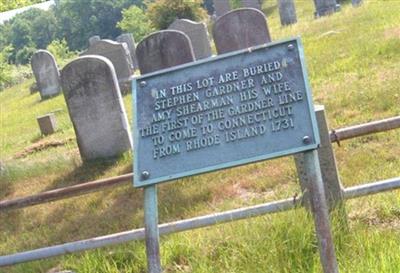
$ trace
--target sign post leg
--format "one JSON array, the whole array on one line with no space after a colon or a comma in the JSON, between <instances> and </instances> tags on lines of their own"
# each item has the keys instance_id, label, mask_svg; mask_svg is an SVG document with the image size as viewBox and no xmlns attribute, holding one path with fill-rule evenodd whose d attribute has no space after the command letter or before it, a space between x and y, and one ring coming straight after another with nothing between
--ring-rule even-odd
<instances>
[{"instance_id":1,"label":"sign post leg","mask_svg":"<svg viewBox=\"0 0 400 273\"><path fill-rule=\"evenodd\" d=\"M325 195L317 152L317 150L313 150L304 153L305 168L307 176L307 185L309 192L311 208L314 220L317 237L319 246L320 258L323 270L324 273L339 273L333 240L330 228L327 203Z\"/></svg>"},{"instance_id":2,"label":"sign post leg","mask_svg":"<svg viewBox=\"0 0 400 273\"><path fill-rule=\"evenodd\" d=\"M145 229L146 249L148 269L148 273L160 273L163 271L161 269L160 256L159 237L158 220L157 190L155 185L151 185L144 188L144 207Z\"/></svg>"}]
</instances>

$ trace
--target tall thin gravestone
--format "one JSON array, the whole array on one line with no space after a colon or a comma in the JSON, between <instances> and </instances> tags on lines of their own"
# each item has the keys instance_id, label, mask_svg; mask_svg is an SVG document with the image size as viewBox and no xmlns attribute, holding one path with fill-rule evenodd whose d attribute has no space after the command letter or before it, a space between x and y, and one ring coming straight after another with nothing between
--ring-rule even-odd
<instances>
[{"instance_id":1,"label":"tall thin gravestone","mask_svg":"<svg viewBox=\"0 0 400 273\"><path fill-rule=\"evenodd\" d=\"M132 62L133 68L136 69L138 68L138 64L137 63L135 42L133 35L130 33L125 33L123 34L122 34L116 38L117 42L122 43L126 43L128 47L130 54Z\"/></svg>"},{"instance_id":2,"label":"tall thin gravestone","mask_svg":"<svg viewBox=\"0 0 400 273\"><path fill-rule=\"evenodd\" d=\"M132 76L134 71L131 61L132 60L127 45L124 43L120 43L109 40L100 40L94 44L89 47L86 51L81 53L80 56L93 55L97 55L105 57L110 60L114 67L117 76L118 82L122 83L130 81L130 77Z\"/></svg>"},{"instance_id":3,"label":"tall thin gravestone","mask_svg":"<svg viewBox=\"0 0 400 273\"><path fill-rule=\"evenodd\" d=\"M173 30L165 30L150 34L137 45L137 55L139 68L142 75L178 65L195 61L195 57L189 37L182 32ZM151 185L144 188L144 208L146 247L148 270L149 273L162 273L160 259L159 234L158 223L158 214L157 191L156 185ZM139 83L145 87L146 82ZM145 172L141 175L146 176Z\"/></svg>"},{"instance_id":4,"label":"tall thin gravestone","mask_svg":"<svg viewBox=\"0 0 400 273\"><path fill-rule=\"evenodd\" d=\"M228 0L214 0L214 3L215 15L217 18L221 16L222 16L227 13L231 10L230 1Z\"/></svg>"},{"instance_id":5,"label":"tall thin gravestone","mask_svg":"<svg viewBox=\"0 0 400 273\"><path fill-rule=\"evenodd\" d=\"M262 9L262 5L261 0L241 0L241 6L244 8L254 8L260 10Z\"/></svg>"},{"instance_id":6,"label":"tall thin gravestone","mask_svg":"<svg viewBox=\"0 0 400 273\"><path fill-rule=\"evenodd\" d=\"M295 7L294 0L278 0L278 2L280 18L281 25L284 26L294 24L297 22L296 10Z\"/></svg>"},{"instance_id":7,"label":"tall thin gravestone","mask_svg":"<svg viewBox=\"0 0 400 273\"><path fill-rule=\"evenodd\" d=\"M181 31L187 35L190 39L192 44L194 53L197 60L207 58L211 56L212 54L209 36L206 25L200 22L196 22L186 19L176 19L169 27L169 29L174 30Z\"/></svg>"},{"instance_id":8,"label":"tall thin gravestone","mask_svg":"<svg viewBox=\"0 0 400 273\"><path fill-rule=\"evenodd\" d=\"M332 236L330 229L327 200L321 173L321 169L317 150L301 154L303 168L299 170L299 175L303 181L304 191L308 193L307 195L313 216L319 245L319 249L322 267L325 273L338 273L338 268ZM229 13L220 18L215 24L213 33L218 53L225 53L245 48L262 44L262 38L268 42L271 40L269 32L267 27L259 27L266 25L266 18L258 17L255 20L257 10L253 9L241 9L245 11L238 13L242 10L236 10ZM246 30L250 31L252 29L258 30L255 36L246 36ZM240 29L241 22L247 22L244 29ZM230 34L228 39L223 39L224 33ZM288 51L293 51L293 45L288 45ZM308 135L303 140L304 144L309 141Z\"/></svg>"},{"instance_id":9,"label":"tall thin gravestone","mask_svg":"<svg viewBox=\"0 0 400 273\"><path fill-rule=\"evenodd\" d=\"M315 17L320 17L332 14L340 10L340 5L335 1L337 0L314 0L315 7L316 9L315 13Z\"/></svg>"},{"instance_id":10,"label":"tall thin gravestone","mask_svg":"<svg viewBox=\"0 0 400 273\"><path fill-rule=\"evenodd\" d=\"M89 42L89 46L91 46L96 43L100 41L101 40L100 36L96 35L91 37L90 37L88 41Z\"/></svg>"},{"instance_id":11,"label":"tall thin gravestone","mask_svg":"<svg viewBox=\"0 0 400 273\"><path fill-rule=\"evenodd\" d=\"M213 30L213 37L218 54L220 54L263 44L271 42L271 38L269 32L267 24L267 20L264 14L258 10L250 8L245 8L241 9L237 9L228 13L221 17L215 22Z\"/></svg>"},{"instance_id":12,"label":"tall thin gravestone","mask_svg":"<svg viewBox=\"0 0 400 273\"><path fill-rule=\"evenodd\" d=\"M84 161L100 158L114 157L132 148L132 141L131 134L115 71L113 65L107 58L100 56L84 56L76 59L63 68L61 75L61 79L64 95L70 116L77 137L77 141L81 156Z\"/></svg>"},{"instance_id":13,"label":"tall thin gravestone","mask_svg":"<svg viewBox=\"0 0 400 273\"><path fill-rule=\"evenodd\" d=\"M54 57L49 51L43 50L37 50L33 55L31 59L31 67L42 99L57 95L61 92L60 79L60 74Z\"/></svg>"},{"instance_id":14,"label":"tall thin gravestone","mask_svg":"<svg viewBox=\"0 0 400 273\"><path fill-rule=\"evenodd\" d=\"M144 38L137 46L136 53L140 72L143 74L149 73L154 71L190 62L195 60L193 49L189 37L182 32L173 30L164 30L162 31L155 32Z\"/></svg>"}]
</instances>

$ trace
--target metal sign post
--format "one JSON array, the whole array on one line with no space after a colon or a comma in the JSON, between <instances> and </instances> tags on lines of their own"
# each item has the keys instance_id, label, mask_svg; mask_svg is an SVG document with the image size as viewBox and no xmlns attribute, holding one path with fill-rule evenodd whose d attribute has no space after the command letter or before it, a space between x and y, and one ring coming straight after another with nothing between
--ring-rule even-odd
<instances>
[{"instance_id":1,"label":"metal sign post","mask_svg":"<svg viewBox=\"0 0 400 273\"><path fill-rule=\"evenodd\" d=\"M158 215L158 211L157 190L156 185L151 185L144 188L144 207L145 229L145 233L146 249L148 269L148 273L161 273L160 253L159 240Z\"/></svg>"},{"instance_id":2,"label":"metal sign post","mask_svg":"<svg viewBox=\"0 0 400 273\"><path fill-rule=\"evenodd\" d=\"M319 245L320 258L323 270L324 273L339 273L332 236L330 226L327 202L325 195L318 155L316 150L312 150L304 153L305 167L305 172L307 179L307 184L310 200L311 210L313 215L316 233Z\"/></svg>"},{"instance_id":3,"label":"metal sign post","mask_svg":"<svg viewBox=\"0 0 400 273\"><path fill-rule=\"evenodd\" d=\"M147 74L133 80L134 138L134 187L144 187L146 242L149 273L161 273L159 242L156 184L180 178L269 159L301 153L305 153L305 162L313 213L319 245L322 265L325 273L334 273L338 272L320 169L316 151L320 144L320 140L305 63L304 51L300 39L296 38L255 47Z\"/></svg>"}]
</instances>

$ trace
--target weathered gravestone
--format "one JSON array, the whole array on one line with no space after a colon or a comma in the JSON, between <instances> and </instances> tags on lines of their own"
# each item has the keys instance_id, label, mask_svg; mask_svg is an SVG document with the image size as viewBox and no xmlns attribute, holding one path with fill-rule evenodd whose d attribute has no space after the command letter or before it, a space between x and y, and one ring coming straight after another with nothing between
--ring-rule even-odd
<instances>
[{"instance_id":1,"label":"weathered gravestone","mask_svg":"<svg viewBox=\"0 0 400 273\"><path fill-rule=\"evenodd\" d=\"M169 29L180 31L184 33L190 38L196 60L210 57L212 54L209 36L206 25L200 22L196 22L186 19L176 19L169 27Z\"/></svg>"},{"instance_id":2,"label":"weathered gravestone","mask_svg":"<svg viewBox=\"0 0 400 273\"><path fill-rule=\"evenodd\" d=\"M182 32L173 30L164 30L162 31L154 32L145 38L138 44L136 52L138 60L139 69L142 75L148 73L162 69L182 64L194 61L195 59L193 49L189 37Z\"/></svg>"},{"instance_id":3,"label":"weathered gravestone","mask_svg":"<svg viewBox=\"0 0 400 273\"><path fill-rule=\"evenodd\" d=\"M44 99L58 94L61 92L60 79L60 74L54 57L49 51L43 50L37 50L33 55L31 59L31 67L42 99Z\"/></svg>"},{"instance_id":4,"label":"weathered gravestone","mask_svg":"<svg viewBox=\"0 0 400 273\"><path fill-rule=\"evenodd\" d=\"M93 36L89 38L88 43L89 41L89 46L90 46L100 41L101 40L100 36L96 35L97 36Z\"/></svg>"},{"instance_id":5,"label":"weathered gravestone","mask_svg":"<svg viewBox=\"0 0 400 273\"><path fill-rule=\"evenodd\" d=\"M315 7L316 9L315 13L315 17L319 17L329 15L340 10L340 6L341 5L337 4L336 0L314 0Z\"/></svg>"},{"instance_id":6,"label":"weathered gravestone","mask_svg":"<svg viewBox=\"0 0 400 273\"><path fill-rule=\"evenodd\" d=\"M260 10L261 10L262 6L261 0L241 0L241 6L244 8L254 8Z\"/></svg>"},{"instance_id":7,"label":"weathered gravestone","mask_svg":"<svg viewBox=\"0 0 400 273\"><path fill-rule=\"evenodd\" d=\"M230 1L228 0L214 0L214 6L215 14L217 18L227 13L231 10Z\"/></svg>"},{"instance_id":8,"label":"weathered gravestone","mask_svg":"<svg viewBox=\"0 0 400 273\"><path fill-rule=\"evenodd\" d=\"M111 62L104 57L98 56L83 56L71 62L62 70L61 79L64 95L75 131L81 156L83 160L89 160L100 158L112 157L131 149L132 145L132 141L130 131L126 114L114 68Z\"/></svg>"},{"instance_id":9,"label":"weathered gravestone","mask_svg":"<svg viewBox=\"0 0 400 273\"><path fill-rule=\"evenodd\" d=\"M41 133L44 135L49 135L54 133L56 129L56 119L54 113L50 113L42 116L37 117L37 119Z\"/></svg>"},{"instance_id":10,"label":"weathered gravestone","mask_svg":"<svg viewBox=\"0 0 400 273\"><path fill-rule=\"evenodd\" d=\"M363 1L364 0L352 0L352 6L356 7L361 5Z\"/></svg>"},{"instance_id":11,"label":"weathered gravestone","mask_svg":"<svg viewBox=\"0 0 400 273\"><path fill-rule=\"evenodd\" d=\"M130 54L131 58L131 62L133 66L134 69L137 69L138 67L136 56L136 52L135 41L133 35L130 33L125 33L123 34L122 34L116 38L117 42L122 43L126 43L128 47Z\"/></svg>"},{"instance_id":12,"label":"weathered gravestone","mask_svg":"<svg viewBox=\"0 0 400 273\"><path fill-rule=\"evenodd\" d=\"M237 9L228 13L221 17L215 22L213 30L213 37L218 54L221 54L237 50L268 43L271 41L266 18L264 14L258 10L249 8L245 8L241 9Z\"/></svg>"},{"instance_id":13,"label":"weathered gravestone","mask_svg":"<svg viewBox=\"0 0 400 273\"><path fill-rule=\"evenodd\" d=\"M297 21L296 11L295 7L294 0L278 0L279 10L280 17L280 21L282 26L293 24L295 24Z\"/></svg>"},{"instance_id":14,"label":"weathered gravestone","mask_svg":"<svg viewBox=\"0 0 400 273\"><path fill-rule=\"evenodd\" d=\"M97 55L105 57L110 60L113 65L114 66L118 81L120 83L128 82L133 74L134 73L133 66L131 62L131 58L128 47L125 43L120 43L109 40L101 40L93 44L84 52L80 54L81 56L90 55Z\"/></svg>"}]
</instances>

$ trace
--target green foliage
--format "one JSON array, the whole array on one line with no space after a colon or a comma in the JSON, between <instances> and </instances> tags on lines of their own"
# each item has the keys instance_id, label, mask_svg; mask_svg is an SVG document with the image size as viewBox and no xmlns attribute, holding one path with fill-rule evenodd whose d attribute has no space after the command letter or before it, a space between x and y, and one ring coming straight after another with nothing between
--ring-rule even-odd
<instances>
[{"instance_id":1,"label":"green foliage","mask_svg":"<svg viewBox=\"0 0 400 273\"><path fill-rule=\"evenodd\" d=\"M44 2L48 0L0 0L0 12L4 12L10 10L18 8L23 8L21 7L28 6L34 4Z\"/></svg>"},{"instance_id":2,"label":"green foliage","mask_svg":"<svg viewBox=\"0 0 400 273\"><path fill-rule=\"evenodd\" d=\"M142 0L117 0L113 1L109 0L78 0L74 1L57 1L54 10L59 25L57 39L65 38L71 50L79 50L86 47L88 38L94 35L98 35L103 38L113 39L122 32L117 27L117 22L121 21L122 17L121 11L133 4L140 4Z\"/></svg>"},{"instance_id":3,"label":"green foliage","mask_svg":"<svg viewBox=\"0 0 400 273\"><path fill-rule=\"evenodd\" d=\"M151 25L151 23L149 19L143 10L137 6L131 6L131 7L122 11L122 19L117 25L120 29L126 32L132 33L136 41L140 41L141 39L155 30Z\"/></svg>"},{"instance_id":4,"label":"green foliage","mask_svg":"<svg viewBox=\"0 0 400 273\"><path fill-rule=\"evenodd\" d=\"M25 46L27 47L24 47L17 52L15 58L16 63L24 65L29 63L30 61L30 59L35 52L37 50L33 47Z\"/></svg>"},{"instance_id":5,"label":"green foliage","mask_svg":"<svg viewBox=\"0 0 400 273\"><path fill-rule=\"evenodd\" d=\"M196 21L200 21L204 19L206 15L206 12L202 6L202 0L159 0L148 4L148 16L153 25L157 29L167 29L170 24L177 18L188 19Z\"/></svg>"},{"instance_id":6,"label":"green foliage","mask_svg":"<svg viewBox=\"0 0 400 273\"><path fill-rule=\"evenodd\" d=\"M61 40L54 40L47 46L47 50L51 52L54 56L59 66L60 65L61 66L70 60L77 55L77 53L69 50L67 43L64 38Z\"/></svg>"},{"instance_id":7,"label":"green foliage","mask_svg":"<svg viewBox=\"0 0 400 273\"><path fill-rule=\"evenodd\" d=\"M8 47L7 47L1 51L0 52L0 90L2 90L11 79L10 70L10 66L7 62L9 56L12 50L11 46L10 46Z\"/></svg>"},{"instance_id":8,"label":"green foliage","mask_svg":"<svg viewBox=\"0 0 400 273\"><path fill-rule=\"evenodd\" d=\"M229 0L230 2L231 9L235 9L240 8L242 7L241 2L241 0Z\"/></svg>"}]
</instances>

